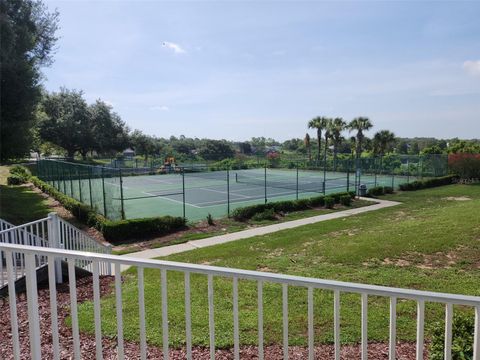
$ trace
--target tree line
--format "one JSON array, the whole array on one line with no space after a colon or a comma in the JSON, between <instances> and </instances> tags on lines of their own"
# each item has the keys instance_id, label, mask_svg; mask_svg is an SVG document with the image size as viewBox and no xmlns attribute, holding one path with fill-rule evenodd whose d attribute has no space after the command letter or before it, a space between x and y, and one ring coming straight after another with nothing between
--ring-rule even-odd
<instances>
[{"instance_id":1,"label":"tree line","mask_svg":"<svg viewBox=\"0 0 480 360\"><path fill-rule=\"evenodd\" d=\"M286 152L319 159L332 152L335 160L340 153L353 154L357 157L367 154L381 155L391 152L404 154L465 152L480 153L480 144L478 140L467 141L458 139L442 140L427 138L401 139L388 130L377 131L370 139L366 134L374 125L368 117L358 117L348 122L340 117L332 118L321 116L311 119L307 124L308 128L315 131L316 137L307 133L303 139L295 138L281 142L271 138L257 137L241 142L222 140L190 138L184 136L164 138L145 134L140 130L131 130L110 105L99 99L90 105L85 101L82 91L62 88L57 92L48 92L43 89L41 69L52 64L56 45L59 15L57 11L50 12L40 0L3 0L0 4L1 15L0 20L0 74L1 78L0 101L0 162L24 158L32 151L45 155L57 154L72 158L77 155L86 158L90 156L116 156L129 146L146 159L150 156L165 155L193 158L198 157L209 160L219 160L232 157L236 154L266 154L270 152Z\"/></svg>"}]
</instances>

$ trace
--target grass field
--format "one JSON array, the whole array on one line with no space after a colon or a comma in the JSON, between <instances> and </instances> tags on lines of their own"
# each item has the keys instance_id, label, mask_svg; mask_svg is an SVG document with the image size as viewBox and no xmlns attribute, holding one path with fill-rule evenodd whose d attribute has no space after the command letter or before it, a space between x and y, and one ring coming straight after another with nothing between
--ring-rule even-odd
<instances>
[{"instance_id":1,"label":"grass field","mask_svg":"<svg viewBox=\"0 0 480 360\"><path fill-rule=\"evenodd\" d=\"M20 186L7 186L6 181L9 171L7 166L0 166L0 218L8 221L16 225L24 223L45 217L51 211L48 206L46 200L41 196L28 188Z\"/></svg>"},{"instance_id":2,"label":"grass field","mask_svg":"<svg viewBox=\"0 0 480 360\"><path fill-rule=\"evenodd\" d=\"M167 258L170 260L273 272L355 282L480 296L480 194L480 186L453 185L435 189L395 194L385 198L404 202L398 206L342 219L335 220L176 255ZM231 280L215 279L215 294L216 341L218 347L229 347L233 345L232 292ZM161 344L161 321L160 276L159 271L147 270L145 274L145 292L148 340L151 344ZM192 276L192 324L194 345L208 345L208 334L207 278L203 276ZM184 306L183 275L168 272L170 342L177 346L184 344ZM239 281L241 344L255 344L257 340L256 284L248 281ZM282 338L281 299L281 286L271 285L264 288L265 343L280 343ZM290 344L306 344L307 316L306 289L290 288L289 293ZM125 275L123 289L125 336L129 339L138 340L138 312L136 272L131 268ZM315 341L320 342L333 342L333 295L329 292L315 291ZM343 343L357 342L360 338L360 296L345 294L341 298L341 339ZM385 341L388 337L388 304L386 299L369 296L369 340ZM403 340L415 340L415 304L411 301L398 300L398 339ZM102 299L102 312L103 330L112 336L116 334L114 297ZM93 309L91 303L84 303L79 307L80 325L83 331L93 332ZM443 318L443 308L429 303L426 308L427 337L432 325Z\"/></svg>"}]
</instances>

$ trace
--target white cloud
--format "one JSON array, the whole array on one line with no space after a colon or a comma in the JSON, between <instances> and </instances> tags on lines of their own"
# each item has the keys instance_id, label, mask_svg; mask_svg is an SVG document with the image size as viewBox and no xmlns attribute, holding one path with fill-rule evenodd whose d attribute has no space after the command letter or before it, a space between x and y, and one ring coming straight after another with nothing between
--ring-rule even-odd
<instances>
[{"instance_id":1,"label":"white cloud","mask_svg":"<svg viewBox=\"0 0 480 360\"><path fill-rule=\"evenodd\" d=\"M468 60L470 61L465 61L463 64L463 68L471 75L476 76L480 76L480 60L474 61L472 61Z\"/></svg>"},{"instance_id":2,"label":"white cloud","mask_svg":"<svg viewBox=\"0 0 480 360\"><path fill-rule=\"evenodd\" d=\"M162 44L162 46L168 49L170 49L174 51L174 53L179 54L186 53L186 52L181 46L177 44L172 42L164 41Z\"/></svg>"},{"instance_id":3,"label":"white cloud","mask_svg":"<svg viewBox=\"0 0 480 360\"><path fill-rule=\"evenodd\" d=\"M160 106L153 106L148 109L152 110L156 110L167 111L169 110L169 107L164 105Z\"/></svg>"}]
</instances>

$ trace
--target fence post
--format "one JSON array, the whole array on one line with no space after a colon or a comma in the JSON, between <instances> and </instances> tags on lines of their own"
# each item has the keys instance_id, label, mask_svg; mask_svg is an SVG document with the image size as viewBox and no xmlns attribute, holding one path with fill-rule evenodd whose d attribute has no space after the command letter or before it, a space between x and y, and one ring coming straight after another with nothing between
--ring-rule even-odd
<instances>
[{"instance_id":1,"label":"fence post","mask_svg":"<svg viewBox=\"0 0 480 360\"><path fill-rule=\"evenodd\" d=\"M264 197L265 205L267 202L267 165L265 162L264 175Z\"/></svg>"},{"instance_id":2,"label":"fence post","mask_svg":"<svg viewBox=\"0 0 480 360\"><path fill-rule=\"evenodd\" d=\"M82 191L82 174L82 170L81 172L80 168L77 168L78 181L79 189L79 194L80 202L83 202Z\"/></svg>"},{"instance_id":3,"label":"fence post","mask_svg":"<svg viewBox=\"0 0 480 360\"><path fill-rule=\"evenodd\" d=\"M298 200L299 196L299 172L298 165L297 163L296 170L296 200Z\"/></svg>"},{"instance_id":4,"label":"fence post","mask_svg":"<svg viewBox=\"0 0 480 360\"><path fill-rule=\"evenodd\" d=\"M59 229L60 224L58 215L54 212L48 214L48 221L47 225L48 237L48 241L51 248L63 249L61 242L60 237L60 227ZM55 258L55 264L54 262L55 272L55 278L57 283L62 283L63 281L62 268L61 263L62 259L58 258Z\"/></svg>"},{"instance_id":5,"label":"fence post","mask_svg":"<svg viewBox=\"0 0 480 360\"><path fill-rule=\"evenodd\" d=\"M93 210L93 205L92 190L91 181L92 169L90 166L88 176L89 190L90 206Z\"/></svg>"},{"instance_id":6,"label":"fence post","mask_svg":"<svg viewBox=\"0 0 480 360\"><path fill-rule=\"evenodd\" d=\"M125 220L124 200L123 189L123 184L122 171L120 168L119 172L120 182L120 190L121 208L121 216L122 220Z\"/></svg>"},{"instance_id":7,"label":"fence post","mask_svg":"<svg viewBox=\"0 0 480 360\"><path fill-rule=\"evenodd\" d=\"M227 216L230 217L230 173L228 167L227 170Z\"/></svg>"},{"instance_id":8,"label":"fence post","mask_svg":"<svg viewBox=\"0 0 480 360\"><path fill-rule=\"evenodd\" d=\"M350 186L350 174L349 167L347 164L347 192L349 192Z\"/></svg>"},{"instance_id":9,"label":"fence post","mask_svg":"<svg viewBox=\"0 0 480 360\"><path fill-rule=\"evenodd\" d=\"M185 206L186 202L185 185L185 172L183 167L182 170L182 185L183 203L183 218L186 218L186 208Z\"/></svg>"},{"instance_id":10,"label":"fence post","mask_svg":"<svg viewBox=\"0 0 480 360\"><path fill-rule=\"evenodd\" d=\"M102 177L102 185L103 199L104 215L106 219L107 217L107 213L106 200L105 185L104 172L104 168L102 167L101 175Z\"/></svg>"}]
</instances>

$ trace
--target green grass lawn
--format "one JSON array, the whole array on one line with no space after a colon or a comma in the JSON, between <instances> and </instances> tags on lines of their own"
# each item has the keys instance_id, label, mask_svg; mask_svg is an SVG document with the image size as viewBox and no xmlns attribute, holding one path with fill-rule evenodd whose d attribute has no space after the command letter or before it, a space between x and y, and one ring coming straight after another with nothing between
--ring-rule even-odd
<instances>
[{"instance_id":1,"label":"green grass lawn","mask_svg":"<svg viewBox=\"0 0 480 360\"><path fill-rule=\"evenodd\" d=\"M402 205L346 218L338 219L208 248L201 249L168 257L169 260L306 276L371 284L473 295L480 296L480 186L453 185L427 190L395 194L384 198L401 201ZM218 347L231 347L233 343L232 288L230 280L217 278L214 285L215 295L216 342ZM168 272L168 287L170 342L177 346L184 345L184 287L182 274ZM192 324L194 345L208 345L208 323L207 280L205 276L192 276ZM148 341L152 344L161 344L161 320L160 275L158 271L146 270L145 275L145 288ZM250 281L239 281L241 344L257 344L257 317L256 284ZM305 345L307 336L307 289L289 287L289 329L290 343ZM281 343L282 336L281 287L277 285L266 285L264 291L265 343ZM132 340L138 340L138 311L136 269L126 271L123 286L125 337ZM333 342L333 294L326 291L315 291L315 342ZM360 295L341 294L341 339L343 343L359 342L360 337ZM369 297L369 340L384 341L388 339L388 300L383 298ZM399 340L415 340L415 302L399 300L397 330ZM114 296L108 296L102 300L102 313L103 331L112 336L116 335ZM79 306L80 326L83 331L94 332L93 309L91 302ZM427 337L432 325L443 318L443 307L428 303L426 309ZM458 197L468 197L469 201L459 201Z\"/></svg>"}]
</instances>

